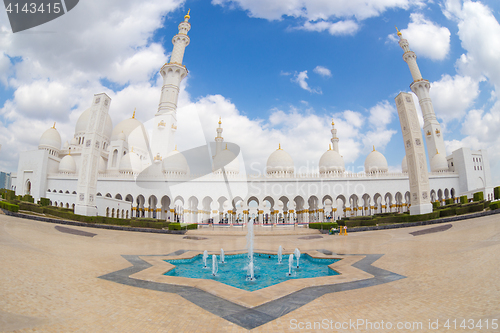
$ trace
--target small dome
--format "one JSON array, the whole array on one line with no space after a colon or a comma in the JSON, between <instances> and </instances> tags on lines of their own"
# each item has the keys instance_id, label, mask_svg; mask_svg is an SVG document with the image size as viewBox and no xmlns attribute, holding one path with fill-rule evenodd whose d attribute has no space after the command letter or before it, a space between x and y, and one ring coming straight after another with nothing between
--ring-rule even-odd
<instances>
[{"instance_id":1,"label":"small dome","mask_svg":"<svg viewBox=\"0 0 500 333\"><path fill-rule=\"evenodd\" d=\"M74 137L73 137L70 142L70 145L74 146L78 145L78 140Z\"/></svg>"},{"instance_id":2,"label":"small dome","mask_svg":"<svg viewBox=\"0 0 500 333\"><path fill-rule=\"evenodd\" d=\"M345 172L345 167L344 162L342 157L336 150L328 149L321 157L319 163L319 172L322 174L334 172Z\"/></svg>"},{"instance_id":3,"label":"small dome","mask_svg":"<svg viewBox=\"0 0 500 333\"><path fill-rule=\"evenodd\" d=\"M279 148L270 155L267 161L267 165L266 170L268 174L279 173L294 173L294 165L293 160L288 153L281 149L280 145Z\"/></svg>"},{"instance_id":4,"label":"small dome","mask_svg":"<svg viewBox=\"0 0 500 333\"><path fill-rule=\"evenodd\" d=\"M236 155L232 152L226 148L218 153L215 157L213 163L213 171L215 172L219 171L222 172L222 168L223 166L226 173L237 174L239 173L239 162Z\"/></svg>"},{"instance_id":5,"label":"small dome","mask_svg":"<svg viewBox=\"0 0 500 333\"><path fill-rule=\"evenodd\" d=\"M119 167L119 171L125 173L137 173L141 171L142 169L142 163L140 157L134 152L129 152L122 157L120 161Z\"/></svg>"},{"instance_id":6,"label":"small dome","mask_svg":"<svg viewBox=\"0 0 500 333\"><path fill-rule=\"evenodd\" d=\"M401 164L402 168L402 171L403 173L407 173L408 171L407 165L407 161L406 154L403 159Z\"/></svg>"},{"instance_id":7,"label":"small dome","mask_svg":"<svg viewBox=\"0 0 500 333\"><path fill-rule=\"evenodd\" d=\"M430 163L431 171L434 172L439 172L448 171L448 165L445 155L438 152L437 152L431 160Z\"/></svg>"},{"instance_id":8,"label":"small dome","mask_svg":"<svg viewBox=\"0 0 500 333\"><path fill-rule=\"evenodd\" d=\"M90 120L92 113L92 109L90 108L86 110L80 115L80 116L76 124L75 129L75 134L84 133L87 129L88 124ZM113 129L112 121L109 115L109 113L106 118L106 120L104 132L104 136L109 139L110 139Z\"/></svg>"},{"instance_id":9,"label":"small dome","mask_svg":"<svg viewBox=\"0 0 500 333\"><path fill-rule=\"evenodd\" d=\"M51 127L43 133L40 139L39 146L40 149L43 145L43 147L47 147L54 148L58 150L61 148L61 137L56 128L55 127Z\"/></svg>"},{"instance_id":10,"label":"small dome","mask_svg":"<svg viewBox=\"0 0 500 333\"><path fill-rule=\"evenodd\" d=\"M98 169L99 174L100 173L105 173L106 169L106 163L101 155L99 162Z\"/></svg>"},{"instance_id":11,"label":"small dome","mask_svg":"<svg viewBox=\"0 0 500 333\"><path fill-rule=\"evenodd\" d=\"M384 173L388 171L388 164L386 159L383 154L382 154L374 149L367 157L364 164L365 169L365 173Z\"/></svg>"},{"instance_id":12,"label":"small dome","mask_svg":"<svg viewBox=\"0 0 500 333\"><path fill-rule=\"evenodd\" d=\"M69 148L69 144L68 141L66 141L63 146L63 149L68 149Z\"/></svg>"},{"instance_id":13,"label":"small dome","mask_svg":"<svg viewBox=\"0 0 500 333\"><path fill-rule=\"evenodd\" d=\"M162 164L163 172L168 173L189 174L189 168L188 163L186 159L182 153L176 150L173 150L163 159Z\"/></svg>"},{"instance_id":14,"label":"small dome","mask_svg":"<svg viewBox=\"0 0 500 333\"><path fill-rule=\"evenodd\" d=\"M61 160L59 166L59 172L62 173L69 173L73 174L76 173L76 164L73 157L70 155L65 155Z\"/></svg>"}]
</instances>

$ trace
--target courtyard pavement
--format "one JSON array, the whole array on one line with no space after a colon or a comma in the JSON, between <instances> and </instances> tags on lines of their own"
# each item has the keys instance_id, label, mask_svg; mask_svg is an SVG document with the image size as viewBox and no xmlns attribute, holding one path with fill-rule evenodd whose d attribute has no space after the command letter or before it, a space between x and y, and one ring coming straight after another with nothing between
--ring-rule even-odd
<instances>
[{"instance_id":1,"label":"courtyard pavement","mask_svg":"<svg viewBox=\"0 0 500 333\"><path fill-rule=\"evenodd\" d=\"M144 256L162 256L189 251L236 251L245 249L246 239L242 233L201 230L183 235L156 234L67 226L0 215L0 331L33 332L247 332L248 325L224 318L224 310L207 309L196 299L190 300L185 294L123 283L102 277L129 269L131 276L142 263L133 261ZM255 238L255 249L275 251L281 244L286 252L298 248L303 252L320 250L324 252L368 258L373 270L387 273L399 278L376 284L366 284L354 289L337 289L311 295L307 302L298 303L289 297L292 311L262 319L266 313L252 313L245 319L259 321L253 332L499 332L500 310L500 214L439 225L352 233L346 236L303 237L315 231L304 232L259 230ZM287 305L284 298L279 306ZM310 294L306 289L302 298Z\"/></svg>"}]
</instances>

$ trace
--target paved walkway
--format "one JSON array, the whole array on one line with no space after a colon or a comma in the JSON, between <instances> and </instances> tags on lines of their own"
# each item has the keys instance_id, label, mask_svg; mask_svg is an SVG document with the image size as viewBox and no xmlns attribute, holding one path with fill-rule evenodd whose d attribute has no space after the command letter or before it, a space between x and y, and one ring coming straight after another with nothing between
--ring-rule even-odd
<instances>
[{"instance_id":1,"label":"paved walkway","mask_svg":"<svg viewBox=\"0 0 500 333\"><path fill-rule=\"evenodd\" d=\"M218 251L222 246L226 251L245 249L246 240L243 235L213 235L206 233L199 239L190 239L180 235L138 233L71 226L67 227L84 233L62 232L53 224L0 215L0 331L39 332L246 332L244 328L196 305L185 298L173 293L136 287L97 278L132 266L126 258L144 255L167 255L179 250ZM394 332L500 332L491 327L493 320L500 320L500 287L498 270L500 262L500 215L479 218L451 223L452 228L413 236L411 232L429 229L429 226L354 233L346 237L322 235L323 238L304 238L304 234L298 235L264 235L255 237L255 248L274 250L281 244L287 251L298 247L301 251L322 249L341 254L383 255L373 262L373 266L407 277L396 281L363 288L327 293L288 313L255 328L251 332L336 331L342 332L389 331L381 328L391 324ZM482 328L466 329L459 328L464 318L466 327L481 320ZM429 329L429 320L434 325L438 321L438 329ZM443 327L449 318L450 330ZM405 330L404 326L415 326L414 330ZM85 236L85 232L96 234L92 237ZM395 329L398 324L404 328Z\"/></svg>"}]
</instances>

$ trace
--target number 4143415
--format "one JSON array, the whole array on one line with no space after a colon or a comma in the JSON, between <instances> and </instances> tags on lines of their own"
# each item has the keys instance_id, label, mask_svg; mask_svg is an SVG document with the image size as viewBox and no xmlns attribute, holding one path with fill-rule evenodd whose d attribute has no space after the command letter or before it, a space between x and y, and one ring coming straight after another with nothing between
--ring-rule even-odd
<instances>
[{"instance_id":1,"label":"number 4143415","mask_svg":"<svg viewBox=\"0 0 500 333\"><path fill-rule=\"evenodd\" d=\"M448 319L443 326L444 328L451 329L456 329L458 328L474 330L481 330L483 329L487 330L492 329L494 330L498 329L498 319L491 319L493 320L484 319L482 320L480 319L476 321L473 319L467 319L469 320L463 319L460 323L460 320L452 320Z\"/></svg>"},{"instance_id":2,"label":"number 4143415","mask_svg":"<svg viewBox=\"0 0 500 333\"><path fill-rule=\"evenodd\" d=\"M33 14L38 13L43 13L46 11L49 13L53 13L58 14L61 10L59 1L54 3L45 3L47 4L42 3L39 5L35 3L29 3L31 4L25 3L21 9L18 3L15 4L9 3L6 10L9 14L13 12L17 14L18 13L23 12L27 14L29 13Z\"/></svg>"}]
</instances>

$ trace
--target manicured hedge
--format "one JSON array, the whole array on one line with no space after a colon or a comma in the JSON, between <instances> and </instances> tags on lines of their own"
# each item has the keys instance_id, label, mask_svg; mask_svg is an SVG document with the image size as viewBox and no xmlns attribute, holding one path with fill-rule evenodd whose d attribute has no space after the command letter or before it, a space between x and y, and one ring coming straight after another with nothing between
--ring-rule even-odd
<instances>
[{"instance_id":1,"label":"manicured hedge","mask_svg":"<svg viewBox=\"0 0 500 333\"><path fill-rule=\"evenodd\" d=\"M50 204L50 199L46 198L40 198L39 204L42 206L49 206Z\"/></svg>"},{"instance_id":2,"label":"manicured hedge","mask_svg":"<svg viewBox=\"0 0 500 333\"><path fill-rule=\"evenodd\" d=\"M461 204L465 204L469 201L468 200L467 196L463 195L465 196L461 196L460 198L460 202Z\"/></svg>"},{"instance_id":3,"label":"manicured hedge","mask_svg":"<svg viewBox=\"0 0 500 333\"><path fill-rule=\"evenodd\" d=\"M496 187L494 189L494 199L496 200L500 199L500 186Z\"/></svg>"},{"instance_id":4,"label":"manicured hedge","mask_svg":"<svg viewBox=\"0 0 500 333\"><path fill-rule=\"evenodd\" d=\"M338 223L336 222L332 222L328 223L309 223L309 228L314 229L330 230L333 226L333 228L338 228Z\"/></svg>"},{"instance_id":5,"label":"manicured hedge","mask_svg":"<svg viewBox=\"0 0 500 333\"><path fill-rule=\"evenodd\" d=\"M439 210L439 216L442 217L452 216L456 215L456 208L454 207L450 208L444 209Z\"/></svg>"},{"instance_id":6,"label":"manicured hedge","mask_svg":"<svg viewBox=\"0 0 500 333\"><path fill-rule=\"evenodd\" d=\"M198 225L196 224L181 225L180 223L171 223L168 225L168 229L171 230L180 230L185 229L189 230L193 229L197 229Z\"/></svg>"},{"instance_id":7,"label":"manicured hedge","mask_svg":"<svg viewBox=\"0 0 500 333\"><path fill-rule=\"evenodd\" d=\"M448 207L448 205L452 205L454 203L454 199L450 198L449 199L445 199L445 203Z\"/></svg>"},{"instance_id":8,"label":"manicured hedge","mask_svg":"<svg viewBox=\"0 0 500 333\"><path fill-rule=\"evenodd\" d=\"M435 210L439 209L441 205L439 201L434 201L436 202L432 202L433 208L433 210Z\"/></svg>"},{"instance_id":9,"label":"manicured hedge","mask_svg":"<svg viewBox=\"0 0 500 333\"><path fill-rule=\"evenodd\" d=\"M39 213L43 213L43 207L39 206L39 205L28 202L22 201L21 200L18 204L20 210L21 210L31 211Z\"/></svg>"},{"instance_id":10,"label":"manicured hedge","mask_svg":"<svg viewBox=\"0 0 500 333\"><path fill-rule=\"evenodd\" d=\"M490 209L492 210L499 209L500 207L500 201L495 201L497 202L493 202L489 204Z\"/></svg>"},{"instance_id":11,"label":"manicured hedge","mask_svg":"<svg viewBox=\"0 0 500 333\"><path fill-rule=\"evenodd\" d=\"M483 192L477 192L473 194L473 201L480 201L484 200L484 196Z\"/></svg>"},{"instance_id":12,"label":"manicured hedge","mask_svg":"<svg viewBox=\"0 0 500 333\"><path fill-rule=\"evenodd\" d=\"M4 201L0 201L0 208L13 212L18 212L19 210L19 206Z\"/></svg>"}]
</instances>

